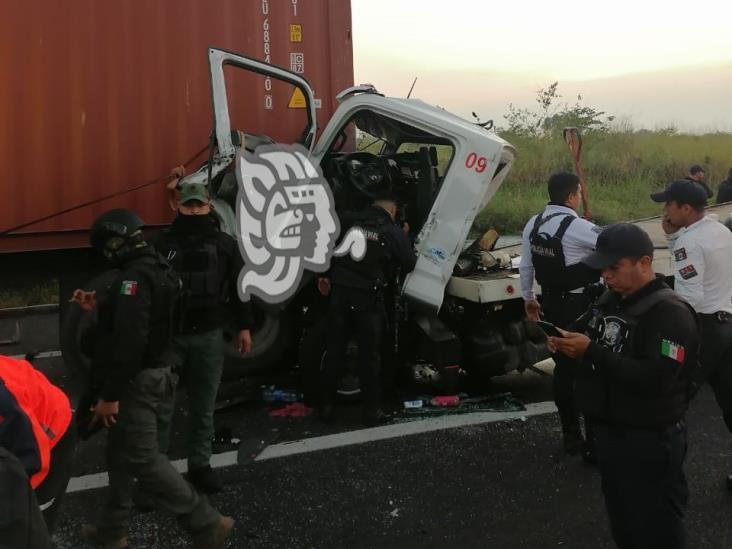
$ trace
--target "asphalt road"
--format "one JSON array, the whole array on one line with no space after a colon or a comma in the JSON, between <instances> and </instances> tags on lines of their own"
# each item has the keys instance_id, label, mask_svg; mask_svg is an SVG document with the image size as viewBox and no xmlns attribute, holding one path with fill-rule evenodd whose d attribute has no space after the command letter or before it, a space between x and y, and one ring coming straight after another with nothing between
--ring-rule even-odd
<instances>
[{"instance_id":1,"label":"asphalt road","mask_svg":"<svg viewBox=\"0 0 732 549\"><path fill-rule=\"evenodd\" d=\"M325 427L312 418L286 419L268 417L266 404L256 401L217 412L217 428L224 441L216 444L215 451L225 457L234 455L235 464L219 470L225 481L225 491L212 499L215 506L238 521L229 547L266 548L429 548L458 547L531 548L613 548L606 520L597 472L574 458L564 458L558 451L559 423L555 413L498 421L490 414L479 416L481 423L378 440L389 427L360 432L357 406L341 406L337 424ZM732 468L731 444L710 390L702 389L689 414L689 452L686 466L691 494L687 520L690 548L732 548L732 495L725 490L723 478ZM55 538L58 548L84 548L78 537L81 524L94 516L102 501L104 488L81 490L66 495ZM156 512L134 515L130 536L131 548L189 547L173 516ZM550 379L531 373L498 377L489 391L511 391L527 404L550 400ZM81 445L74 475L85 478L103 471L103 437ZM256 461L273 449L287 450L304 444L286 442L304 439L315 447L328 436L350 444ZM24 319L39 341L28 335L26 342L53 348L53 318ZM60 358L39 359L37 365L59 383L69 382ZM173 459L183 456L179 443L172 451ZM16 354L22 348L0 348L4 354ZM0 337L8 328L7 320L0 320ZM408 425L420 427L428 424L418 421ZM377 440L357 442L368 436Z\"/></svg>"}]
</instances>

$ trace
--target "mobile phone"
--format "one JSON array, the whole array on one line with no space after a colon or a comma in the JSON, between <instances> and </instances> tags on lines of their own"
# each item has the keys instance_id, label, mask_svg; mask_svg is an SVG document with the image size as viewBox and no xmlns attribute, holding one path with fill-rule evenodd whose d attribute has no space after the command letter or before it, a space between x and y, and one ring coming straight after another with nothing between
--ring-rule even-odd
<instances>
[{"instance_id":1,"label":"mobile phone","mask_svg":"<svg viewBox=\"0 0 732 549\"><path fill-rule=\"evenodd\" d=\"M541 320L537 320L537 325L544 331L546 335L556 337L563 337L558 328L553 324L549 322Z\"/></svg>"}]
</instances>

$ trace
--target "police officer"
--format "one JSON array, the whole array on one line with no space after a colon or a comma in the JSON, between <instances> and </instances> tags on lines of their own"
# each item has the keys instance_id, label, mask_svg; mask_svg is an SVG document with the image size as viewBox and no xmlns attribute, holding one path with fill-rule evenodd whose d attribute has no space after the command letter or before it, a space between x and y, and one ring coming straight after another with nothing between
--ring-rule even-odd
<instances>
[{"instance_id":1,"label":"police officer","mask_svg":"<svg viewBox=\"0 0 732 549\"><path fill-rule=\"evenodd\" d=\"M700 319L702 336L700 361L702 366L697 382L708 381L712 388L728 429L732 434L732 233L722 224L704 214L706 194L696 183L686 180L672 182L664 191L650 195L654 201L664 203L663 229L669 236L669 247L672 253L674 284L675 291L694 308ZM727 479L728 487L732 490L732 474Z\"/></svg>"},{"instance_id":2,"label":"police officer","mask_svg":"<svg viewBox=\"0 0 732 549\"><path fill-rule=\"evenodd\" d=\"M716 199L716 203L718 204L732 201L732 168L730 168L728 172L727 178L718 185L718 193Z\"/></svg>"},{"instance_id":3,"label":"police officer","mask_svg":"<svg viewBox=\"0 0 732 549\"><path fill-rule=\"evenodd\" d=\"M222 489L221 482L210 466L214 428L214 407L223 369L224 353L223 325L226 308L230 309L238 330L236 344L242 357L251 351L251 304L240 302L237 292L237 281L244 264L235 240L218 229L213 216L207 186L199 183L181 184L177 216L170 228L162 233L155 245L163 257L167 258L182 278L184 291L182 331L174 340L173 348L177 372L187 386L188 399L187 448L189 480L205 493L216 493ZM163 410L161 425L161 448L167 452L173 407Z\"/></svg>"},{"instance_id":4,"label":"police officer","mask_svg":"<svg viewBox=\"0 0 732 549\"><path fill-rule=\"evenodd\" d=\"M566 328L587 309L593 297L585 292L585 287L599 280L599 273L581 263L580 259L594 248L600 229L589 221L578 217L577 211L581 203L580 183L578 177L570 173L561 172L551 175L548 184L549 203L541 213L531 218L523 230L521 262L519 269L522 292L527 316L532 321L539 320L540 311L544 313L546 319L559 327ZM554 396L560 417L564 451L569 454L575 454L583 450L583 439L573 393L575 366L566 356L556 355L553 384ZM541 287L542 301L541 307L534 294L533 288L535 279ZM585 458L591 460L591 448L585 447Z\"/></svg>"},{"instance_id":5,"label":"police officer","mask_svg":"<svg viewBox=\"0 0 732 549\"><path fill-rule=\"evenodd\" d=\"M683 466L686 449L686 428L683 421L690 394L690 376L697 359L698 331L694 311L666 285L662 277L654 274L652 263L654 247L648 235L636 225L623 223L607 227L597 239L597 251L581 260L589 266L601 270L609 289L580 321L587 333L564 332L562 338L550 338L550 345L566 356L579 360L576 391L577 406L593 423L603 491L615 543L622 549L678 549L686 547L686 534L683 522L688 492Z\"/></svg>"},{"instance_id":6,"label":"police officer","mask_svg":"<svg viewBox=\"0 0 732 549\"><path fill-rule=\"evenodd\" d=\"M407 236L408 226L400 227L395 224L397 209L396 199L392 194L388 171L377 174L367 191L374 203L360 212L344 215L341 220L341 234L345 234L351 227L362 227L367 239L366 256L360 261L355 261L350 256L334 257L328 278L320 280L321 292L330 294L328 314L328 335L326 359L322 372L322 386L320 416L325 422L333 419L333 404L341 367L345 361L346 349L350 336L355 332L358 345L358 365L363 407L362 418L365 425L371 426L386 422L386 416L380 407L380 391L381 341L386 320L384 292L395 280L398 270L403 276L414 269L416 259Z\"/></svg>"},{"instance_id":7,"label":"police officer","mask_svg":"<svg viewBox=\"0 0 732 549\"><path fill-rule=\"evenodd\" d=\"M706 198L712 198L713 194L712 190L709 187L704 180L705 176L705 171L703 167L699 165L694 165L690 167L688 176L686 176L684 180L696 182L700 187L701 186L706 194Z\"/></svg>"},{"instance_id":8,"label":"police officer","mask_svg":"<svg viewBox=\"0 0 732 549\"><path fill-rule=\"evenodd\" d=\"M169 266L144 239L142 220L130 210L107 211L96 219L90 230L91 243L118 271L105 298L98 300L98 340L92 366L92 382L98 390L98 398L92 408L92 423L100 423L109 429L107 444L107 463L110 483L107 498L96 525L85 525L82 531L83 538L95 545L110 549L127 547L127 531L129 526L133 476L156 504L174 513L193 537L194 546L198 548L220 547L231 532L234 521L229 517L222 517L173 467L158 446L158 430L159 409L173 399L175 383L168 356L175 322L173 313L179 292L180 281Z\"/></svg>"}]
</instances>

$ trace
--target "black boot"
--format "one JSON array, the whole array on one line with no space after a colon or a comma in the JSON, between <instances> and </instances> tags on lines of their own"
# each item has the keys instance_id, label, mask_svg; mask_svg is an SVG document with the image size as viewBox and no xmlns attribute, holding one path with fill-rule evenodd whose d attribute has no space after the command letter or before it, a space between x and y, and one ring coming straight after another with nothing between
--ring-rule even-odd
<instances>
[{"instance_id":1,"label":"black boot","mask_svg":"<svg viewBox=\"0 0 732 549\"><path fill-rule=\"evenodd\" d=\"M321 421L325 423L331 424L335 421L334 407L332 403L322 402L317 411L317 418Z\"/></svg>"},{"instance_id":2,"label":"black boot","mask_svg":"<svg viewBox=\"0 0 732 549\"><path fill-rule=\"evenodd\" d=\"M558 405L558 409L562 430L562 447L565 454L570 455L577 455L581 453L584 440L580 427L579 416L574 409L567 410L568 407Z\"/></svg>"},{"instance_id":3,"label":"black boot","mask_svg":"<svg viewBox=\"0 0 732 549\"><path fill-rule=\"evenodd\" d=\"M598 464L596 453L596 448L594 432L591 420L586 417L584 418L585 428L585 440L582 449L582 459L586 465L595 466Z\"/></svg>"},{"instance_id":4,"label":"black boot","mask_svg":"<svg viewBox=\"0 0 732 549\"><path fill-rule=\"evenodd\" d=\"M390 422L390 416L384 412L379 408L371 409L364 411L362 418L363 424L367 427L373 427L386 424Z\"/></svg>"},{"instance_id":5,"label":"black boot","mask_svg":"<svg viewBox=\"0 0 732 549\"><path fill-rule=\"evenodd\" d=\"M187 475L188 481L202 493L210 494L219 493L222 489L222 483L217 474L208 464L206 466L193 469L189 471Z\"/></svg>"}]
</instances>

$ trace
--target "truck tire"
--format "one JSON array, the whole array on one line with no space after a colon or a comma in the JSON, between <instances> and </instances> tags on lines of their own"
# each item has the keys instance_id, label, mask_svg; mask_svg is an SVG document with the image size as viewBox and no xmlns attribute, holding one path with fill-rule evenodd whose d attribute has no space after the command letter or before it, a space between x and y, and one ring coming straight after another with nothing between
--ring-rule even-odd
<instances>
[{"instance_id":1,"label":"truck tire","mask_svg":"<svg viewBox=\"0 0 732 549\"><path fill-rule=\"evenodd\" d=\"M298 344L293 339L293 324L294 320L291 313L285 311L278 314L267 312L262 313L261 320L257 321L252 334L252 352L245 357L241 357L237 349L237 332L232 323L227 323L224 329L225 351L225 357L222 381L224 383L230 380L237 380L279 366L288 366L284 359L292 345Z\"/></svg>"},{"instance_id":2,"label":"truck tire","mask_svg":"<svg viewBox=\"0 0 732 549\"><path fill-rule=\"evenodd\" d=\"M85 388L88 383L91 364L90 341L94 336L93 332L97 323L97 312L85 312L77 303L69 303L60 314L60 343L63 359L68 372L72 377L74 385L78 388ZM109 286L118 275L118 270L112 270L93 278L80 286L87 291L96 291L99 300L104 293L109 292ZM62 293L61 302L67 301Z\"/></svg>"}]
</instances>

